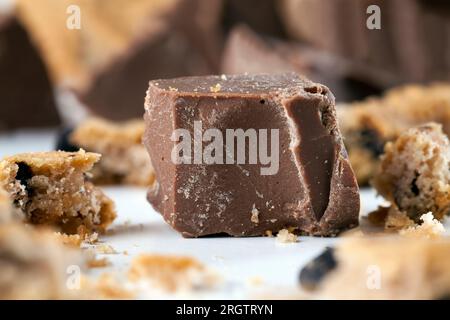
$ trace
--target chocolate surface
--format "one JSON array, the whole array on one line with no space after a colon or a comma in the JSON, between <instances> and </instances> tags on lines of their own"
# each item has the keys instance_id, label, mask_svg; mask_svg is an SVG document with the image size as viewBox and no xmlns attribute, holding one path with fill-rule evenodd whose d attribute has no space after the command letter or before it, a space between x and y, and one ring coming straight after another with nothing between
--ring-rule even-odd
<instances>
[{"instance_id":1,"label":"chocolate surface","mask_svg":"<svg viewBox=\"0 0 450 320\"><path fill-rule=\"evenodd\" d=\"M272 75L210 76L150 81L145 107L146 131L143 138L155 169L157 181L148 192L148 199L170 225L188 238L223 233L235 236L251 236L262 235L268 230L276 232L287 227L294 227L304 234L329 236L356 225L358 221L359 205L358 188L344 148L336 122L333 96L325 86L312 82L293 73ZM191 164L174 162L172 158L174 148L185 139L171 139L175 129L186 129L190 136L204 135L211 128L222 134L224 145L213 154L225 154L226 160L223 164L216 162L196 161L195 146L196 140L193 141L194 153L190 155ZM246 133L259 132L259 140L252 142L250 133L245 139L245 163L238 161L239 150L236 142L232 149L228 148L227 131L241 129ZM261 147L267 141L267 156L278 155L278 169L267 174L268 164L261 156ZM251 162L251 149L259 149L259 161ZM203 155L210 146L203 136ZM261 136L262 131L266 132L266 141ZM278 131L278 141L272 134ZM201 122L200 130L195 126Z\"/></svg>"},{"instance_id":2,"label":"chocolate surface","mask_svg":"<svg viewBox=\"0 0 450 320\"><path fill-rule=\"evenodd\" d=\"M44 66L36 50L30 41L27 33L22 26L12 14L4 14L0 13L0 95L1 99L0 116L0 131L21 127L30 127L49 126L56 125L59 121L53 97L52 88Z\"/></svg>"},{"instance_id":3,"label":"chocolate surface","mask_svg":"<svg viewBox=\"0 0 450 320\"><path fill-rule=\"evenodd\" d=\"M401 0L390 1L386 0L282 0L280 4L280 13L288 34L293 38L305 42L339 56L345 59L355 77L386 88L403 83L438 81L448 81L450 77L448 58L450 54L450 5L449 1ZM373 14L365 13L370 5L375 5L380 9L381 29L369 29L366 22Z\"/></svg>"}]
</instances>

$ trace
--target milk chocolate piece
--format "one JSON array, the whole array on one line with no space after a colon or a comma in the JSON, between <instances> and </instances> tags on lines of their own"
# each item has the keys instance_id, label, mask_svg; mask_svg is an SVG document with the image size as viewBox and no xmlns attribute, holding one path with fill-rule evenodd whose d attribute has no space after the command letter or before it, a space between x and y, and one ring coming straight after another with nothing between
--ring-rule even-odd
<instances>
[{"instance_id":1,"label":"milk chocolate piece","mask_svg":"<svg viewBox=\"0 0 450 320\"><path fill-rule=\"evenodd\" d=\"M12 13L0 12L0 95L1 99L0 116L0 130L6 130L21 127L38 127L55 125L60 121L56 109L51 85L44 66L36 50L30 41L27 33L19 22Z\"/></svg>"},{"instance_id":2,"label":"milk chocolate piece","mask_svg":"<svg viewBox=\"0 0 450 320\"><path fill-rule=\"evenodd\" d=\"M407 82L423 82L441 80L446 81L450 79L450 66L449 62L450 50L450 5L448 1L399 0L283 0L280 4L280 11L288 33L293 38L306 42L340 56L348 61L354 75L363 80L387 87ZM367 13L368 7L376 5L380 10L380 29L369 29L366 24L372 21L371 17L375 17L373 10Z\"/></svg>"},{"instance_id":3,"label":"milk chocolate piece","mask_svg":"<svg viewBox=\"0 0 450 320\"><path fill-rule=\"evenodd\" d=\"M151 81L147 95L145 109L146 130L144 140L154 167L157 181L148 192L149 201L171 226L186 237L195 237L223 233L234 236L252 236L263 235L268 229L275 232L290 226L307 235L330 236L358 224L359 200L358 187L337 126L333 96L327 87L310 81L293 73L280 74L192 77L164 80ZM219 160L224 155L223 164L218 161L202 161L200 154L195 152L202 134L212 133L206 129L217 129L209 144L204 142L200 150L205 155L212 144L219 145L212 154ZM248 135L243 144L235 143L238 139L228 133L241 128ZM249 146L258 149L260 159L249 164L251 159ZM178 149L181 142L191 148L194 144L194 153ZM261 154L269 156L271 161L261 161ZM245 156L245 161L234 156L240 152ZM183 132L182 139L172 139L179 133ZM224 147L218 144L222 135ZM262 152L264 145L267 153ZM262 132L266 132L266 141Z\"/></svg>"}]
</instances>

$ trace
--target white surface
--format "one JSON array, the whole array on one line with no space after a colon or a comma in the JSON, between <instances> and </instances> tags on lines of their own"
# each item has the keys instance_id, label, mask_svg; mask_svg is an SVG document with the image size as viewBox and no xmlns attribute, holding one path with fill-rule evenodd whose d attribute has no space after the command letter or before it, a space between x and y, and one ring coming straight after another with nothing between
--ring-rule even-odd
<instances>
[{"instance_id":1,"label":"white surface","mask_svg":"<svg viewBox=\"0 0 450 320\"><path fill-rule=\"evenodd\" d=\"M184 239L164 222L159 214L153 210L146 200L145 189L126 187L108 187L104 190L115 201L118 212L118 218L114 223L111 234L100 239L113 247L119 253L106 256L113 263L110 267L103 269L95 269L90 271L94 276L106 271L125 271L133 257L142 253L157 253L194 256L216 271L223 280L223 284L213 292L207 292L199 297L212 298L239 298L252 297L255 291L265 295L287 293L296 290L299 271L302 266L326 247L337 242L340 238L324 238L300 237L298 243L282 244L277 242L275 238L260 237L250 238L238 238L224 237L193 239ZM21 152L52 150L55 139L55 131L49 131L12 133L0 135L0 157ZM370 188L361 192L362 213L366 213L376 208L377 204L382 202ZM250 285L249 280L256 277L262 280L261 286ZM127 250L128 256L122 253Z\"/></svg>"}]
</instances>

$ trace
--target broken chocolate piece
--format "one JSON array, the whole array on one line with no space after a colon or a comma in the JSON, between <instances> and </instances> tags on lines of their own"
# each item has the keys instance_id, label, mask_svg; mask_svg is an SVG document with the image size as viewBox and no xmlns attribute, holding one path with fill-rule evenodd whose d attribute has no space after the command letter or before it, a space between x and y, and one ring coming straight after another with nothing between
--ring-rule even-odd
<instances>
[{"instance_id":1,"label":"broken chocolate piece","mask_svg":"<svg viewBox=\"0 0 450 320\"><path fill-rule=\"evenodd\" d=\"M78 0L18 0L18 8L22 19L41 52L59 92L74 95L85 112L113 120L124 120L142 116L142 106L149 79L187 75L199 75L214 72L218 66L220 39L217 28L221 9L221 0L136 0L131 2L126 0L103 1L99 0L86 1ZM78 7L82 16L79 27L65 28L69 18L66 10L74 5ZM74 105L62 99L62 115L67 114L73 117Z\"/></svg>"},{"instance_id":2,"label":"broken chocolate piece","mask_svg":"<svg viewBox=\"0 0 450 320\"><path fill-rule=\"evenodd\" d=\"M302 287L308 290L312 290L316 289L323 279L327 276L329 272L335 269L337 265L337 262L334 255L334 248L327 248L322 253L311 261L301 270L299 279Z\"/></svg>"},{"instance_id":3,"label":"broken chocolate piece","mask_svg":"<svg viewBox=\"0 0 450 320\"><path fill-rule=\"evenodd\" d=\"M70 137L73 132L74 128L64 128L60 130L56 143L56 150L64 151L69 152L75 152L79 150L81 146L77 146L70 142Z\"/></svg>"},{"instance_id":4,"label":"broken chocolate piece","mask_svg":"<svg viewBox=\"0 0 450 320\"><path fill-rule=\"evenodd\" d=\"M0 130L7 130L20 127L38 127L55 125L59 122L59 118L55 104L51 85L43 63L40 58L35 48L30 41L27 33L19 22L13 15L13 13L5 13L0 9L0 96L2 101L2 105L0 109Z\"/></svg>"},{"instance_id":5,"label":"broken chocolate piece","mask_svg":"<svg viewBox=\"0 0 450 320\"><path fill-rule=\"evenodd\" d=\"M151 81L146 100L145 109L146 130L144 140L156 172L156 182L149 191L148 199L171 226L187 237L195 237L223 233L235 236L250 236L263 235L268 230L276 232L284 228L293 227L306 234L330 236L358 224L359 202L358 187L345 150L336 121L333 95L325 86L312 82L293 73L286 74L193 77ZM252 219L257 212L258 220Z\"/></svg>"}]
</instances>

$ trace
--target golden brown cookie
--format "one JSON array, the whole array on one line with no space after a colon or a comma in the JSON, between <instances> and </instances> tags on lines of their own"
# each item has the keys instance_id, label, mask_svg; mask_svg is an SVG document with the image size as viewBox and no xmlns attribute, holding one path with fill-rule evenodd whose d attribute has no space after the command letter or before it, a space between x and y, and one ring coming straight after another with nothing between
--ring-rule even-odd
<instances>
[{"instance_id":1,"label":"golden brown cookie","mask_svg":"<svg viewBox=\"0 0 450 320\"><path fill-rule=\"evenodd\" d=\"M409 217L417 221L421 215L431 211L436 218L441 219L450 212L450 143L448 138L442 131L442 126L434 123L430 123L409 130L401 135L395 142L391 142L386 145L385 153L381 158L381 166L373 180L373 184L377 191L401 211L406 212Z\"/></svg>"},{"instance_id":2,"label":"golden brown cookie","mask_svg":"<svg viewBox=\"0 0 450 320\"><path fill-rule=\"evenodd\" d=\"M134 120L126 122L113 122L97 118L91 118L80 124L72 133L68 138L71 144L89 151L102 154L102 158L92 170L94 183L111 184L128 184L142 186L148 186L152 184L154 180L154 173L149 156L142 143L142 137L144 130L144 124L143 120Z\"/></svg>"},{"instance_id":3,"label":"golden brown cookie","mask_svg":"<svg viewBox=\"0 0 450 320\"><path fill-rule=\"evenodd\" d=\"M313 293L315 297L329 299L438 299L447 297L450 293L450 257L448 253L450 249L450 242L447 238L435 239L424 239L396 236L398 237L360 237L344 239L334 250L328 251L315 259L303 269L300 278L304 287L310 282L314 282Z\"/></svg>"},{"instance_id":4,"label":"golden brown cookie","mask_svg":"<svg viewBox=\"0 0 450 320\"><path fill-rule=\"evenodd\" d=\"M2 271L0 275L0 299L67 299L76 297L79 293L77 286L80 276L79 271L83 269L84 261L80 252L62 244L55 239L53 232L42 229L35 229L30 226L19 224L2 224L0 228L0 267Z\"/></svg>"},{"instance_id":5,"label":"golden brown cookie","mask_svg":"<svg viewBox=\"0 0 450 320\"><path fill-rule=\"evenodd\" d=\"M450 134L450 84L433 84L428 86L416 85L411 85L392 89L380 98L372 98L346 105L339 105L338 110L339 122L352 165L360 185L365 185L373 177L379 162L379 156L383 153L385 144L396 139L402 133L412 127L432 121L442 124L444 132L448 135Z\"/></svg>"},{"instance_id":6,"label":"golden brown cookie","mask_svg":"<svg viewBox=\"0 0 450 320\"><path fill-rule=\"evenodd\" d=\"M87 180L90 171L95 163L100 159L100 155L81 150L77 152L50 152L21 154L6 158L0 162L0 184L8 193L13 202L14 206L22 211L25 221L32 224L42 224L56 227L66 233L88 233L96 231L103 232L112 222L116 216L113 202L102 191Z\"/></svg>"}]
</instances>

